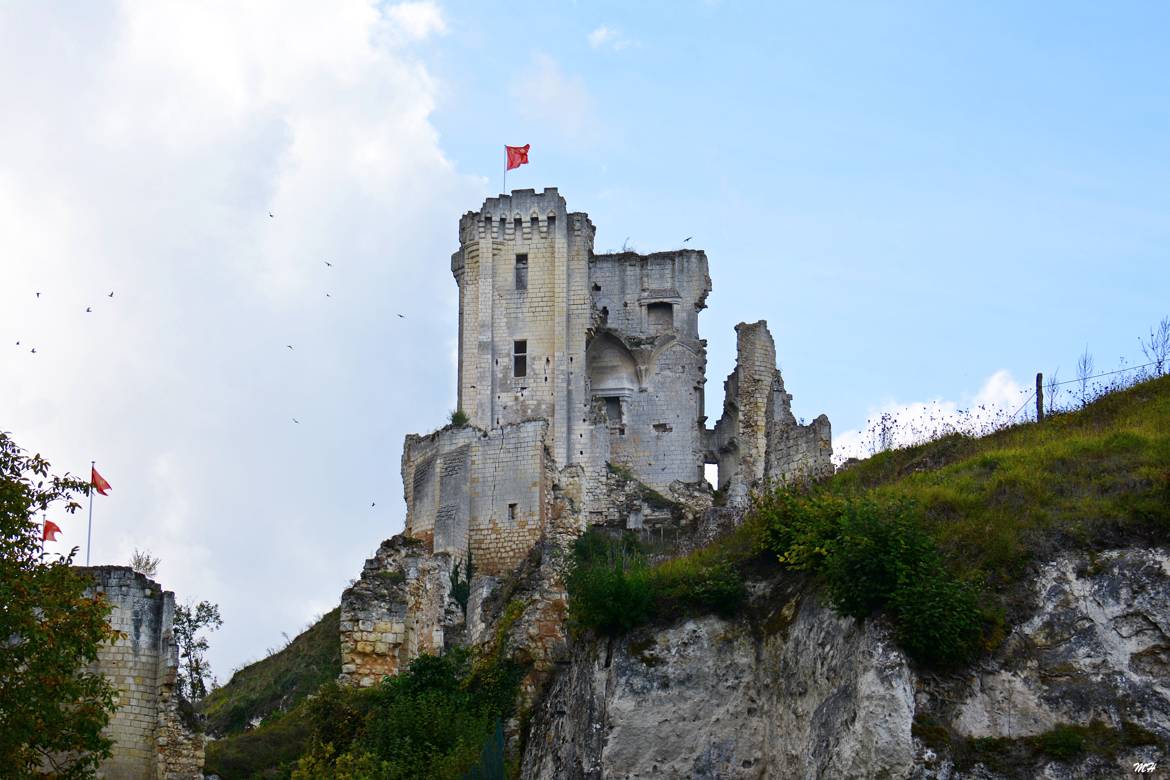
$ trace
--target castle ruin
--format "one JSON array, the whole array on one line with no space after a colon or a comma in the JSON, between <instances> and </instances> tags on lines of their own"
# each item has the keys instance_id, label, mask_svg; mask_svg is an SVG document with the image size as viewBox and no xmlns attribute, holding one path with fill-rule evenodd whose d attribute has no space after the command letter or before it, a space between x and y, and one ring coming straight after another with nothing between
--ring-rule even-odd
<instances>
[{"instance_id":1,"label":"castle ruin","mask_svg":"<svg viewBox=\"0 0 1170 780\"><path fill-rule=\"evenodd\" d=\"M703 251L593 253L594 227L586 213L570 212L555 187L543 191L519 190L491 199L459 220L459 247L450 262L459 291L458 406L469 422L406 438L401 465L407 512L404 535L385 543L342 599L342 680L367 686L422 652L440 651L462 619L450 605L450 572L470 559L477 574L462 631L474 642L483 593L493 581L516 569L543 538L580 534L589 524L645 529L697 530L712 507L713 492L704 478L705 464L717 464L720 498L733 508L747 505L752 487L766 481L813 479L832 473L830 423L823 414L807 426L796 423L776 360L774 343L764 321L737 325L737 366L725 383L724 413L712 429L704 414L706 343L700 336L698 319L712 286Z\"/></svg>"}]
</instances>

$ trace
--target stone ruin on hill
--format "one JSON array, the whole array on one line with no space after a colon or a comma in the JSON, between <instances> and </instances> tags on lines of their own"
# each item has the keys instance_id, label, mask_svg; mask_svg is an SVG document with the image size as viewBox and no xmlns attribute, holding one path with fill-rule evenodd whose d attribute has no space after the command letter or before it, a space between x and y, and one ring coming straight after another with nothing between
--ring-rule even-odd
<instances>
[{"instance_id":1,"label":"stone ruin on hill","mask_svg":"<svg viewBox=\"0 0 1170 780\"><path fill-rule=\"evenodd\" d=\"M400 669L421 652L438 652L453 642L476 644L486 638L501 581L525 567L548 568L539 553L544 546L565 545L591 525L630 529L680 545L700 543L718 530L722 512L704 475L705 464L718 465L719 504L742 510L756 484L819 478L832 473L830 421L823 414L808 425L798 425L776 362L775 345L764 321L737 325L737 366L726 381L723 415L711 430L705 425L706 343L699 335L698 316L712 287L703 251L593 253L594 228L587 214L569 211L555 187L539 193L526 189L486 200L480 210L463 215L451 269L459 288L458 406L469 423L406 438L401 465L407 512L404 534L384 543L341 599L342 682L367 686ZM564 595L555 572L549 572L529 602L520 626L537 671L551 663L563 643ZM453 580L470 565L474 573L465 605L452 598Z\"/></svg>"},{"instance_id":2,"label":"stone ruin on hill","mask_svg":"<svg viewBox=\"0 0 1170 780\"><path fill-rule=\"evenodd\" d=\"M110 605L109 623L121 634L114 643L100 645L96 661L87 670L103 674L116 691L117 706L103 733L113 741L112 755L99 766L98 776L107 780L196 780L203 777L205 741L192 716L184 713L177 682L179 667L179 649L174 634L175 597L172 591L164 591L159 584L128 567L118 566L78 567L77 571L95 582L88 595L103 595Z\"/></svg>"}]
</instances>

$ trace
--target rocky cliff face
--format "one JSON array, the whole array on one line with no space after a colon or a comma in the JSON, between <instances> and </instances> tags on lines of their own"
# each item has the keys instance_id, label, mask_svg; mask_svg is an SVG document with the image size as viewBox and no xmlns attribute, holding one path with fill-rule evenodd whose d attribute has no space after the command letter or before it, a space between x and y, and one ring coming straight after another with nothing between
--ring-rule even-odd
<instances>
[{"instance_id":1,"label":"rocky cliff face","mask_svg":"<svg viewBox=\"0 0 1170 780\"><path fill-rule=\"evenodd\" d=\"M1151 762L1163 773L1170 767L1170 557L1164 549L1124 549L1096 556L1066 555L1039 567L1031 590L1032 612L979 667L950 675L927 674L913 668L893 642L889 628L878 620L860 622L836 615L804 580L787 576L755 584L748 614L731 621L712 616L685 619L616 640L579 640L533 712L523 763L523 778L807 778L852 777L883 778L1119 777L1133 774L1133 764ZM1089 727L1099 736L1078 746L1071 730L1052 736L1065 724Z\"/></svg>"}]
</instances>

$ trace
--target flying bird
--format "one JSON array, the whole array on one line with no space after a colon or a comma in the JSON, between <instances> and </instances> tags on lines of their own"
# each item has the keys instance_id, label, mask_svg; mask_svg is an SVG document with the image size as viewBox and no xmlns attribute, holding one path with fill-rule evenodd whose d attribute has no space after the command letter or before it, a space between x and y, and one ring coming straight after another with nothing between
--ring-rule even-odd
<instances>
[{"instance_id":1,"label":"flying bird","mask_svg":"<svg viewBox=\"0 0 1170 780\"><path fill-rule=\"evenodd\" d=\"M326 292L325 297L331 297L331 294Z\"/></svg>"},{"instance_id":2,"label":"flying bird","mask_svg":"<svg viewBox=\"0 0 1170 780\"><path fill-rule=\"evenodd\" d=\"M86 309L86 313L92 313L92 309L91 307L87 307Z\"/></svg>"},{"instance_id":3,"label":"flying bird","mask_svg":"<svg viewBox=\"0 0 1170 780\"><path fill-rule=\"evenodd\" d=\"M371 508L375 507L376 503L377 502L372 502L371 504Z\"/></svg>"},{"instance_id":4,"label":"flying bird","mask_svg":"<svg viewBox=\"0 0 1170 780\"><path fill-rule=\"evenodd\" d=\"M36 292L35 294L38 299L40 298L41 294L40 292Z\"/></svg>"},{"instance_id":5,"label":"flying bird","mask_svg":"<svg viewBox=\"0 0 1170 780\"><path fill-rule=\"evenodd\" d=\"M111 291L108 295L107 297L111 298L114 297L114 291Z\"/></svg>"},{"instance_id":6,"label":"flying bird","mask_svg":"<svg viewBox=\"0 0 1170 780\"><path fill-rule=\"evenodd\" d=\"M291 350L293 350L293 346L291 345L286 345L287 348Z\"/></svg>"},{"instance_id":7,"label":"flying bird","mask_svg":"<svg viewBox=\"0 0 1170 780\"><path fill-rule=\"evenodd\" d=\"M683 240L683 243L689 242L692 238L692 236L689 236Z\"/></svg>"},{"instance_id":8,"label":"flying bird","mask_svg":"<svg viewBox=\"0 0 1170 780\"><path fill-rule=\"evenodd\" d=\"M270 212L269 211L268 215L270 218L274 218L274 214Z\"/></svg>"},{"instance_id":9,"label":"flying bird","mask_svg":"<svg viewBox=\"0 0 1170 780\"><path fill-rule=\"evenodd\" d=\"M300 424L298 419L294 418L296 417L292 418L292 421L297 424Z\"/></svg>"},{"instance_id":10,"label":"flying bird","mask_svg":"<svg viewBox=\"0 0 1170 780\"><path fill-rule=\"evenodd\" d=\"M400 318L405 318L405 316L399 313L396 315Z\"/></svg>"},{"instance_id":11,"label":"flying bird","mask_svg":"<svg viewBox=\"0 0 1170 780\"><path fill-rule=\"evenodd\" d=\"M331 267L332 267L333 264L328 261L324 261L326 266Z\"/></svg>"},{"instance_id":12,"label":"flying bird","mask_svg":"<svg viewBox=\"0 0 1170 780\"><path fill-rule=\"evenodd\" d=\"M32 354L36 354L37 352L36 348L35 347L30 350L30 351Z\"/></svg>"}]
</instances>

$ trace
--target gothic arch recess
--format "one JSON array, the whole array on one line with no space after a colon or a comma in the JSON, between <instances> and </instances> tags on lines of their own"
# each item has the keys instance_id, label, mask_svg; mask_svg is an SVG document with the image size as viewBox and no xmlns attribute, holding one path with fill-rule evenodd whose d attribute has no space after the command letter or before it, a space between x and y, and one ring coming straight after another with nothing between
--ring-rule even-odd
<instances>
[{"instance_id":1,"label":"gothic arch recess","mask_svg":"<svg viewBox=\"0 0 1170 780\"><path fill-rule=\"evenodd\" d=\"M636 363L628 348L617 338L608 333L602 333L593 340L586 353L587 372L590 385L590 390L593 396L609 396L622 395L627 396L633 393L638 387Z\"/></svg>"}]
</instances>

